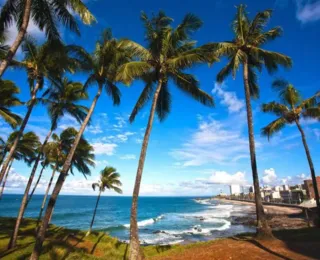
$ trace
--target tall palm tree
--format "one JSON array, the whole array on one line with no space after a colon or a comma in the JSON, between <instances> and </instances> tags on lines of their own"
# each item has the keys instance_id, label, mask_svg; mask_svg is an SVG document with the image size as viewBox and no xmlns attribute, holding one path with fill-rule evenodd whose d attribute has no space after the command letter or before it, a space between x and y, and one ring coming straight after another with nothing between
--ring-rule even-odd
<instances>
[{"instance_id":1,"label":"tall palm tree","mask_svg":"<svg viewBox=\"0 0 320 260\"><path fill-rule=\"evenodd\" d=\"M147 102L152 99L152 103L149 118L142 145L133 194L130 223L130 260L137 260L141 259L140 245L138 236L137 217L137 205L144 164L150 135L154 118L156 112L160 121L162 121L167 117L171 109L171 95L169 89L169 82L170 80L182 91L204 105L213 106L213 100L211 96L204 92L199 87L199 83L194 76L184 71L198 64L210 62L217 60L213 55L208 53L205 48L199 47L195 47L196 42L191 39L191 33L199 29L202 24L202 20L191 14L187 14L180 25L175 28L171 27L172 18L166 16L164 12L160 11L160 13L150 19L144 12L141 17L146 31L147 48L129 40L125 43L131 48L131 52L140 59L124 64L119 70L119 74L118 78L126 83L129 83L136 78L140 78L144 80L146 84L130 116L130 122L134 121L136 115Z\"/></svg>"},{"instance_id":2,"label":"tall palm tree","mask_svg":"<svg viewBox=\"0 0 320 260\"><path fill-rule=\"evenodd\" d=\"M45 193L37 222L37 227L41 219L42 215L46 202L52 183L54 177L56 172L59 171L64 162L67 155L71 148L76 137L78 132L74 128L70 127L61 132L59 136L55 134L52 135L53 140L52 142L48 142L45 148L45 153L46 157L50 162L52 166L52 174ZM86 177L86 175L90 174L90 168L87 166L94 166L94 160L93 149L91 145L82 137L79 144L77 148L72 162L71 169L75 168ZM70 172L73 173L73 170Z\"/></svg>"},{"instance_id":3,"label":"tall palm tree","mask_svg":"<svg viewBox=\"0 0 320 260\"><path fill-rule=\"evenodd\" d=\"M217 80L220 84L231 73L234 79L237 71L242 64L243 70L243 76L246 106L251 164L255 194L257 221L257 235L262 238L272 237L271 229L269 228L262 204L257 167L253 125L252 109L250 98L259 98L259 87L257 83L257 70L261 71L264 66L269 73L276 71L279 66L291 67L292 63L289 57L277 52L270 51L263 49L263 46L270 41L275 39L281 35L282 31L281 27L276 27L269 30L264 30L272 14L272 10L267 10L257 13L253 20L249 19L248 14L244 5L237 6L237 12L233 24L234 40L223 42L217 44L213 44L217 49L216 51L217 55L226 57L230 60L225 67L218 73Z\"/></svg>"},{"instance_id":4,"label":"tall palm tree","mask_svg":"<svg viewBox=\"0 0 320 260\"><path fill-rule=\"evenodd\" d=\"M30 175L29 180L30 185L31 185L38 166L40 160L43 155L44 148L49 139L56 128L60 118L64 116L64 114L69 114L70 116L75 118L78 123L81 123L85 117L88 110L85 106L78 104L79 102L88 98L87 92L86 94L81 83L77 82L70 81L66 76L62 79L53 79L51 87L43 94L42 102L48 106L48 110L51 121L51 126L49 131L41 147L37 157L34 164L32 171ZM35 186L34 191L39 182L42 175L43 167L40 174ZM27 186L26 190L26 194L28 194L30 187ZM29 196L28 201L32 198Z\"/></svg>"},{"instance_id":5,"label":"tall palm tree","mask_svg":"<svg viewBox=\"0 0 320 260\"><path fill-rule=\"evenodd\" d=\"M4 119L10 126L14 128L18 126L21 122L21 117L11 111L11 107L16 106L22 105L22 103L16 95L20 93L20 89L11 81L7 80L1 80L0 78L0 117Z\"/></svg>"},{"instance_id":6,"label":"tall palm tree","mask_svg":"<svg viewBox=\"0 0 320 260\"><path fill-rule=\"evenodd\" d=\"M0 77L1 77L12 60L17 50L23 41L26 34L30 19L30 17L40 30L45 31L48 40L60 41L60 34L58 28L59 24L62 24L69 29L79 35L81 34L76 20L75 15L79 15L82 22L89 25L95 21L94 17L83 2L80 0L67 0L63 1L59 0L7 0L5 4L2 7L0 15L0 32L2 32L13 24L14 22L19 30L15 40L8 50L5 59L1 61L0 70Z\"/></svg>"},{"instance_id":7,"label":"tall palm tree","mask_svg":"<svg viewBox=\"0 0 320 260\"><path fill-rule=\"evenodd\" d=\"M105 30L102 35L101 39L96 43L96 47L92 55L87 54L82 48L74 48L74 52L77 56L82 57L83 68L91 72L84 87L88 87L93 84L98 84L98 91L94 98L86 118L83 122L65 161L55 186L50 199L41 227L38 232L35 246L32 254L31 259L38 259L41 251L42 246L45 236L45 232L47 228L51 214L58 196L69 171L77 147L85 129L91 117L103 89L105 88L107 95L111 97L114 105L118 105L120 102L120 92L115 83L115 77L119 66L131 59L130 53L126 49L122 41L112 38L111 30Z\"/></svg>"},{"instance_id":8,"label":"tall palm tree","mask_svg":"<svg viewBox=\"0 0 320 260\"><path fill-rule=\"evenodd\" d=\"M280 103L275 101L270 102L262 105L262 111L271 113L279 117L262 129L262 134L268 137L268 139L273 135L278 132L282 129L287 125L296 124L301 136L311 173L317 206L319 220L320 218L320 205L319 194L314 166L303 129L300 123L300 118L313 118L320 119L320 108L319 104L320 92L318 92L311 97L303 100L298 90L294 88L295 87L286 80L278 79L273 82L273 86L279 93Z\"/></svg>"},{"instance_id":9,"label":"tall palm tree","mask_svg":"<svg viewBox=\"0 0 320 260\"><path fill-rule=\"evenodd\" d=\"M27 70L31 98L27 103L27 111L21 124L17 137L12 146L4 163L0 172L0 183L2 180L5 172L16 148L18 142L25 128L34 107L40 99L37 96L38 91L42 89L44 84L45 79L56 79L66 71L72 72L78 64L76 60L69 57L67 47L59 43L48 42L38 47L35 42L31 38L27 38L23 44L24 60L18 63L18 66Z\"/></svg>"},{"instance_id":10,"label":"tall palm tree","mask_svg":"<svg viewBox=\"0 0 320 260\"><path fill-rule=\"evenodd\" d=\"M97 187L99 190L99 192L91 223L88 231L86 235L87 236L91 233L95 218L96 213L98 206L101 194L103 192L107 189L109 190L113 190L118 193L121 194L122 192L121 188L118 188L123 185L122 184L120 180L119 181L120 175L115 168L106 166L100 173L100 178L99 182L94 183L93 182L92 187L94 191Z\"/></svg>"},{"instance_id":11,"label":"tall palm tree","mask_svg":"<svg viewBox=\"0 0 320 260\"><path fill-rule=\"evenodd\" d=\"M9 166L2 183L2 187L0 195L0 199L1 198L11 167L14 160L22 160L29 165L33 162L36 156L36 154L40 144L39 137L33 132L26 132L21 138L18 144L13 157L10 162ZM6 143L6 147L10 147L14 141L18 132L14 132L10 134Z\"/></svg>"}]
</instances>

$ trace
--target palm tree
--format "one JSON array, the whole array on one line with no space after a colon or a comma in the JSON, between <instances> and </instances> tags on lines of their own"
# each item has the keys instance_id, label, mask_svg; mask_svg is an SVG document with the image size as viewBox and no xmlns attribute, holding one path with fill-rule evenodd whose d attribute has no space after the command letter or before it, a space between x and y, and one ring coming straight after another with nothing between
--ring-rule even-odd
<instances>
[{"instance_id":1,"label":"palm tree","mask_svg":"<svg viewBox=\"0 0 320 260\"><path fill-rule=\"evenodd\" d=\"M27 112L22 122L16 139L11 148L0 172L0 183L2 180L5 172L16 148L18 142L25 128L34 107L40 100L37 96L38 91L42 89L44 84L45 79L53 79L57 78L66 71L72 72L78 64L76 60L69 57L68 54L67 47L57 42L53 43L48 42L38 47L35 42L31 38L27 38L23 44L23 51L25 55L24 60L17 65L26 69L28 74L28 79L31 99L27 103Z\"/></svg>"},{"instance_id":2,"label":"palm tree","mask_svg":"<svg viewBox=\"0 0 320 260\"><path fill-rule=\"evenodd\" d=\"M20 89L11 81L7 80L1 80L0 78L0 115L10 126L14 128L18 126L21 122L21 117L11 111L11 107L16 106L22 105L22 103L18 98L16 95L20 93Z\"/></svg>"},{"instance_id":3,"label":"palm tree","mask_svg":"<svg viewBox=\"0 0 320 260\"><path fill-rule=\"evenodd\" d=\"M2 183L2 187L0 195L0 199L1 198L10 170L14 160L24 160L29 166L33 162L36 156L36 151L37 151L40 144L39 137L33 132L26 132L21 138L21 139L18 144L13 157L10 162L8 169L6 172L4 179ZM10 147L15 139L18 133L14 132L10 134L6 143L6 147Z\"/></svg>"},{"instance_id":4,"label":"palm tree","mask_svg":"<svg viewBox=\"0 0 320 260\"><path fill-rule=\"evenodd\" d=\"M79 101L87 99L88 97L87 93L85 92L81 83L77 82L72 82L65 77L62 79L56 79L52 80L52 86L42 96L48 98L42 98L42 102L48 106L48 110L51 121L51 126L49 131L41 147L33 167L29 180L31 185L40 160L43 155L44 148L47 143L53 132L57 127L60 118L64 116L65 113L76 119L78 123L81 123L85 117L88 110L86 107L78 104ZM43 167L40 174L32 193L33 194L34 191L41 178L44 167ZM32 195L31 194L27 200L29 201ZM25 190L29 192L30 187Z\"/></svg>"},{"instance_id":5,"label":"palm tree","mask_svg":"<svg viewBox=\"0 0 320 260\"><path fill-rule=\"evenodd\" d=\"M286 80L278 79L273 82L273 86L279 93L280 103L273 101L262 105L262 111L271 113L279 117L262 129L262 135L267 136L269 140L269 138L273 135L278 132L282 129L287 125L296 124L297 127L301 135L302 140L305 150L311 173L315 195L318 211L318 216L320 220L320 206L319 193L317 184L315 171L313 163L306 139L305 134L300 123L301 117L306 118L313 118L320 119L320 109L319 102L320 92L318 92L313 96L309 98L303 100L298 90L294 88L295 87Z\"/></svg>"},{"instance_id":6,"label":"palm tree","mask_svg":"<svg viewBox=\"0 0 320 260\"><path fill-rule=\"evenodd\" d=\"M82 57L82 64L84 69L90 71L90 74L86 83L85 84L85 88L86 88L93 84L98 84L98 92L94 98L88 113L80 128L78 133L62 167L61 171L51 196L41 227L38 232L35 246L32 254L31 259L38 259L40 254L46 231L54 206L72 163L72 161L84 131L91 117L103 89L105 88L107 95L111 97L114 105L118 105L120 102L120 92L114 82L118 67L131 59L131 54L126 49L123 42L112 38L111 30L105 30L102 35L101 39L96 43L96 47L92 55L87 54L81 47L74 47L74 52L78 57Z\"/></svg>"},{"instance_id":7,"label":"palm tree","mask_svg":"<svg viewBox=\"0 0 320 260\"><path fill-rule=\"evenodd\" d=\"M280 65L287 68L292 66L290 58L280 53L266 50L262 48L266 43L277 38L281 35L282 31L280 27L276 27L266 31L265 28L272 14L272 10L267 10L257 13L253 20L250 20L244 5L237 6L236 16L233 22L234 39L231 41L218 43L212 45L217 48L216 52L218 56L226 56L229 60L228 64L218 73L217 80L220 84L231 73L234 79L237 71L242 63L245 96L246 104L250 154L255 196L257 220L257 235L262 238L272 237L271 229L269 227L264 212L261 198L256 158L253 124L251 101L250 97L259 98L259 87L257 83L257 77L256 70L261 71L264 66L269 73L276 71Z\"/></svg>"},{"instance_id":8,"label":"palm tree","mask_svg":"<svg viewBox=\"0 0 320 260\"><path fill-rule=\"evenodd\" d=\"M119 70L119 74L118 78L126 83L129 83L136 78L140 78L144 80L146 84L132 112L129 121L133 122L137 114L148 101L152 98L152 103L148 122L144 137L138 166L133 194L130 223L130 260L137 260L141 259L140 246L138 234L137 219L137 205L144 164L150 135L154 118L156 112L160 121L162 121L167 117L171 109L171 96L168 85L170 80L182 91L204 105L213 106L213 100L211 96L204 92L199 87L199 83L193 75L183 71L194 66L194 65L217 60L214 55L210 54L205 48L199 47L195 47L196 42L190 39L191 33L199 29L202 24L202 20L191 14L186 15L181 24L174 28L171 27L172 18L166 16L164 12L160 11L158 15L149 19L147 15L143 12L141 18L145 25L147 45L146 48L134 42L128 40L126 43L131 48L131 52L140 59L124 64Z\"/></svg>"},{"instance_id":9,"label":"palm tree","mask_svg":"<svg viewBox=\"0 0 320 260\"><path fill-rule=\"evenodd\" d=\"M103 192L107 189L109 190L113 190L121 195L122 191L122 190L118 187L123 185L122 184L120 180L119 181L120 175L115 168L106 166L100 173L100 178L99 182L94 183L93 182L92 187L94 191L96 187L97 188L99 189L99 192L96 204L94 211L93 217L91 222L90 227L86 235L87 236L91 233L94 222L95 217L101 194Z\"/></svg>"},{"instance_id":10,"label":"palm tree","mask_svg":"<svg viewBox=\"0 0 320 260\"><path fill-rule=\"evenodd\" d=\"M0 32L2 32L15 22L18 29L18 34L15 40L8 50L5 59L1 61L0 70L0 77L1 77L12 60L17 50L23 41L26 34L30 19L30 17L40 30L44 30L49 41L60 41L60 34L58 29L59 23L60 23L78 35L80 35L80 31L76 20L75 15L79 15L82 22L89 25L95 21L94 17L83 2L80 0L67 0L63 1L59 0L7 0L5 4L2 7L0 15Z\"/></svg>"}]
</instances>

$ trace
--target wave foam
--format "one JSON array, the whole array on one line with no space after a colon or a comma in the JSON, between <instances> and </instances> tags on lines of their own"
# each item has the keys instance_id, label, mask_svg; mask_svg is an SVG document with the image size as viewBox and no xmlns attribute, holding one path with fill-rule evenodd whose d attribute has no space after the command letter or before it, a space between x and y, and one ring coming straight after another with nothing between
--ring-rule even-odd
<instances>
[{"instance_id":1,"label":"wave foam","mask_svg":"<svg viewBox=\"0 0 320 260\"><path fill-rule=\"evenodd\" d=\"M152 218L140 221L136 224L138 224L138 227L142 227L146 226L151 225L160 220L165 216L163 215L161 215L155 218ZM130 228L130 224L124 224L123 226L127 228Z\"/></svg>"}]
</instances>

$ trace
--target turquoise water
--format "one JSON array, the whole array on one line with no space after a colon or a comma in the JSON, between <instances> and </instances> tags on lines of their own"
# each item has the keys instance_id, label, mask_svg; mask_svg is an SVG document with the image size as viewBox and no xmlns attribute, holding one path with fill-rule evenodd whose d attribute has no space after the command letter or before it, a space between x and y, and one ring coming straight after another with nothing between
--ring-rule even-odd
<instances>
[{"instance_id":1,"label":"turquoise water","mask_svg":"<svg viewBox=\"0 0 320 260\"><path fill-rule=\"evenodd\" d=\"M231 224L231 218L235 216L242 216L246 214L246 206L240 205L235 205L221 204L217 201L209 200L198 200L188 197L140 197L138 207L138 219L139 231L141 243L148 244L170 244L195 241L205 241L215 238L228 236L243 232L253 231L253 229L240 225L235 225ZM129 236L129 230L131 197L101 197L94 225L94 229L107 232L111 235L117 237L121 240L127 241ZM86 230L89 227L97 197L91 196L65 196L61 195L58 199L52 220L53 224L69 228ZM16 217L21 201L22 195L5 195L0 202L0 216L5 216ZM43 197L42 195L34 195L25 214L25 217L37 218Z\"/></svg>"}]
</instances>

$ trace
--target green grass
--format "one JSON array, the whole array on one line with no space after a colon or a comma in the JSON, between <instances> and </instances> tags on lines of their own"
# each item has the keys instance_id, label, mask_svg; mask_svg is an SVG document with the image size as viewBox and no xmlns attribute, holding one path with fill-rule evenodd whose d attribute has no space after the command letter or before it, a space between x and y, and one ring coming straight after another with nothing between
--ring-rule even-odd
<instances>
[{"instance_id":1,"label":"green grass","mask_svg":"<svg viewBox=\"0 0 320 260\"><path fill-rule=\"evenodd\" d=\"M45 241L40 259L71 259L75 260L82 259L97 259L120 260L126 259L128 249L128 245L123 243L103 232L92 232L89 236L85 237L86 231L74 230L67 229L53 225L50 225L46 235L46 241ZM26 219L23 221L20 229L18 242L16 248L12 250L7 250L7 246L15 223L15 218L0 218L0 260L24 259L28 259L34 247L36 222L32 219ZM318 228L307 228L306 229L274 231L274 236L285 241L300 242L305 241L320 241L320 233ZM152 258L152 256L177 254L193 247L204 246L211 243L219 243L220 239L212 241L195 243L186 245L160 246L144 246L143 249L146 258ZM244 238L252 238L254 234L242 234L237 237Z\"/></svg>"}]
</instances>

